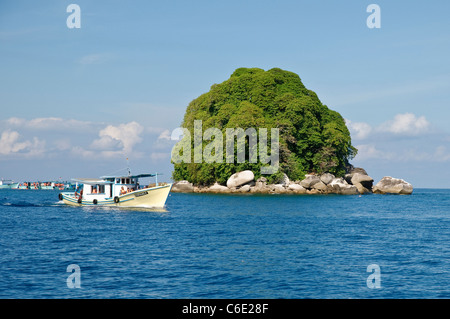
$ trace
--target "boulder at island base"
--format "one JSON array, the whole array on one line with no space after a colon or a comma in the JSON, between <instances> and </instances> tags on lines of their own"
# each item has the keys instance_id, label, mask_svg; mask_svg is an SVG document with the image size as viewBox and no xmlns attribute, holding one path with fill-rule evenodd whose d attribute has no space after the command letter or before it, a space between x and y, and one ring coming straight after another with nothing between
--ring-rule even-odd
<instances>
[{"instance_id":1,"label":"boulder at island base","mask_svg":"<svg viewBox=\"0 0 450 319\"><path fill-rule=\"evenodd\" d=\"M230 177L227 181L227 187L230 188L235 188L248 183L254 180L254 174L253 172L249 170L245 170L245 171L238 172L230 176Z\"/></svg>"},{"instance_id":2,"label":"boulder at island base","mask_svg":"<svg viewBox=\"0 0 450 319\"><path fill-rule=\"evenodd\" d=\"M174 183L171 189L172 192L180 192L184 193L189 192L194 192L194 188L193 184L188 181L184 180L182 180Z\"/></svg>"},{"instance_id":3,"label":"boulder at island base","mask_svg":"<svg viewBox=\"0 0 450 319\"><path fill-rule=\"evenodd\" d=\"M403 194L408 195L413 192L413 186L409 183L401 179L394 178L389 176L385 176L373 187L373 192L379 194Z\"/></svg>"},{"instance_id":4,"label":"boulder at island base","mask_svg":"<svg viewBox=\"0 0 450 319\"><path fill-rule=\"evenodd\" d=\"M228 187L224 186L221 185L216 182L215 184L209 187L208 191L214 193L229 193L230 191L230 189Z\"/></svg>"},{"instance_id":5,"label":"boulder at island base","mask_svg":"<svg viewBox=\"0 0 450 319\"><path fill-rule=\"evenodd\" d=\"M372 191L373 181L375 181L371 177L365 174L359 173L353 173L355 174L351 174L351 184L357 187L359 193L364 194L373 192Z\"/></svg>"},{"instance_id":6,"label":"boulder at island base","mask_svg":"<svg viewBox=\"0 0 450 319\"><path fill-rule=\"evenodd\" d=\"M255 183L253 171L247 170L238 172L229 177L226 187L217 183L209 187L199 186L195 186L186 180L175 182L172 188L172 192L233 193L279 193L277 194L288 193L306 194L331 193L349 195L363 194L372 192L380 194L410 194L414 191L411 184L401 179L394 178L389 176L385 177L372 187L374 180L361 169L360 170L347 175L343 178L337 178L333 175L328 173L318 176L311 174L306 175L304 180L295 182L291 182L284 173L281 183L268 185L266 177L260 177Z\"/></svg>"},{"instance_id":7,"label":"boulder at island base","mask_svg":"<svg viewBox=\"0 0 450 319\"><path fill-rule=\"evenodd\" d=\"M326 173L320 176L320 180L325 184L327 185L331 183L335 177L334 175L329 173Z\"/></svg>"},{"instance_id":8,"label":"boulder at island base","mask_svg":"<svg viewBox=\"0 0 450 319\"><path fill-rule=\"evenodd\" d=\"M295 193L299 193L304 194L306 193L306 189L302 186L298 184L294 183L293 183L288 186L289 187L287 188Z\"/></svg>"},{"instance_id":9,"label":"boulder at island base","mask_svg":"<svg viewBox=\"0 0 450 319\"><path fill-rule=\"evenodd\" d=\"M357 187L353 185L349 185L343 178L335 178L329 185L329 186L332 190L333 193L345 195L355 195L359 193Z\"/></svg>"},{"instance_id":10,"label":"boulder at island base","mask_svg":"<svg viewBox=\"0 0 450 319\"><path fill-rule=\"evenodd\" d=\"M311 189L314 185L315 184L321 182L320 178L314 175L309 175L309 174L305 176L305 180L304 178L300 183L300 185L307 189Z\"/></svg>"}]
</instances>

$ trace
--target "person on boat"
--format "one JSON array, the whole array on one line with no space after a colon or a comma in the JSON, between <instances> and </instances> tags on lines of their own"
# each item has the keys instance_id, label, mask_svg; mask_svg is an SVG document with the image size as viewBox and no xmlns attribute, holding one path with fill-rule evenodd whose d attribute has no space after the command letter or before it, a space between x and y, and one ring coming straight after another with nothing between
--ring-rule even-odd
<instances>
[{"instance_id":1,"label":"person on boat","mask_svg":"<svg viewBox=\"0 0 450 319\"><path fill-rule=\"evenodd\" d=\"M128 192L124 189L123 185L121 188L120 195L123 195L127 193Z\"/></svg>"},{"instance_id":2,"label":"person on boat","mask_svg":"<svg viewBox=\"0 0 450 319\"><path fill-rule=\"evenodd\" d=\"M95 188L93 188L92 192L93 194L97 194L97 189Z\"/></svg>"}]
</instances>

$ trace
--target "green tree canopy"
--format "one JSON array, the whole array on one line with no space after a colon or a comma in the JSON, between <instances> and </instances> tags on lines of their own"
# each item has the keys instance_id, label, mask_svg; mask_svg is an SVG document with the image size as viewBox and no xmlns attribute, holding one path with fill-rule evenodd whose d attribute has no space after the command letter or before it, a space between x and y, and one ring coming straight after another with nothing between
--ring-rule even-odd
<instances>
[{"instance_id":1,"label":"green tree canopy","mask_svg":"<svg viewBox=\"0 0 450 319\"><path fill-rule=\"evenodd\" d=\"M306 173L322 173L329 172L337 176L343 175L350 159L356 155L357 150L352 146L350 134L344 120L340 114L323 105L315 93L305 87L297 74L276 68L267 71L257 68L238 68L224 83L212 85L210 91L193 100L188 106L181 126L187 128L193 137L195 120L202 120L202 131L212 127L218 128L225 135L226 128L268 128L278 128L280 133L279 148L280 169L278 173L266 177L274 183L285 172L291 180L302 179ZM250 168L259 178L261 163L251 163L247 160L243 163L193 163L174 163L173 180L187 180L196 184L210 184L214 182L225 183L232 173Z\"/></svg>"}]
</instances>

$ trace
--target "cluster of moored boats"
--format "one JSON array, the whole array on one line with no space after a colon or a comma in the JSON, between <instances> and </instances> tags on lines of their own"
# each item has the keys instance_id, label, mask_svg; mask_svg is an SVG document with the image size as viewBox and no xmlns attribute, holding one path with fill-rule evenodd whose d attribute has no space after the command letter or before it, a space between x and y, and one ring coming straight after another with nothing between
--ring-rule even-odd
<instances>
[{"instance_id":1,"label":"cluster of moored boats","mask_svg":"<svg viewBox=\"0 0 450 319\"><path fill-rule=\"evenodd\" d=\"M0 189L10 189L33 190L65 190L69 191L71 190L75 190L75 184L67 182L56 182L52 181L46 182L24 182L20 183L10 180L6 180L2 179L0 182Z\"/></svg>"}]
</instances>

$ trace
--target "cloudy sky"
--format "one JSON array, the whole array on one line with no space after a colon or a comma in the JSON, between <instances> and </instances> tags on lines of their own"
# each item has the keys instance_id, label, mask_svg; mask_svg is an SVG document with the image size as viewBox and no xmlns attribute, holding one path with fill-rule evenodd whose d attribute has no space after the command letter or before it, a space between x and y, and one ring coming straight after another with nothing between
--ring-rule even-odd
<instances>
[{"instance_id":1,"label":"cloudy sky","mask_svg":"<svg viewBox=\"0 0 450 319\"><path fill-rule=\"evenodd\" d=\"M352 164L365 168L376 181L387 175L403 178L417 187L449 187L450 166L450 26L448 1L413 2L407 1L252 1L60 1L11 1L0 1L0 177L18 181L99 176L116 172L126 167L128 158L133 172L161 172L167 181L171 176L170 151L172 147L171 132L180 125L188 103L209 89L212 84L224 82L237 67L281 68L297 73L308 88L316 92L323 103L342 114L351 130L353 143L360 151ZM381 28L367 28L367 19L371 13L365 10L370 3L377 3L381 10ZM68 28L67 20L71 13L66 10L72 2L81 8L81 28Z\"/></svg>"}]
</instances>

